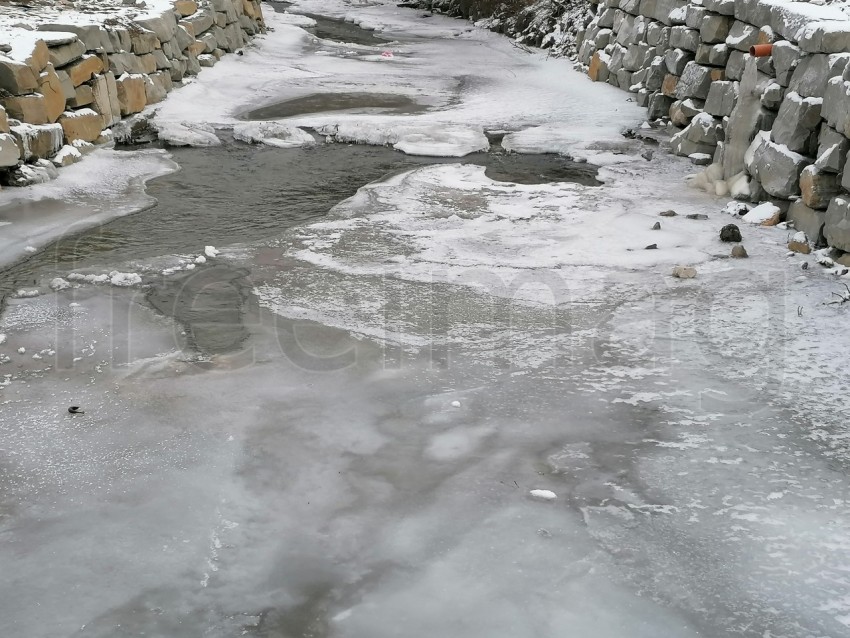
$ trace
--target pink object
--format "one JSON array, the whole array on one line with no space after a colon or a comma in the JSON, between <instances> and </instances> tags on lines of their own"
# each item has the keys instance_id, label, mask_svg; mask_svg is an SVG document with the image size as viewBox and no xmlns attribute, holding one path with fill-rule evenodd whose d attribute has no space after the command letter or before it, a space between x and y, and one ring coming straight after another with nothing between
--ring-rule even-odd
<instances>
[{"instance_id":1,"label":"pink object","mask_svg":"<svg viewBox=\"0 0 850 638\"><path fill-rule=\"evenodd\" d=\"M381 57L386 58L393 58L394 56L392 52L392 51L387 50L387 51L382 52Z\"/></svg>"}]
</instances>

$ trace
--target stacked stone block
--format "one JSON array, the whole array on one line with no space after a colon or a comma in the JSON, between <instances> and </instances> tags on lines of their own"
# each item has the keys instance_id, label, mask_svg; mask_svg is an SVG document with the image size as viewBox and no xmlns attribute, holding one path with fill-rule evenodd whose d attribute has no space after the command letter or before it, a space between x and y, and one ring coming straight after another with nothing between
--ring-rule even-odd
<instances>
[{"instance_id":1,"label":"stacked stone block","mask_svg":"<svg viewBox=\"0 0 850 638\"><path fill-rule=\"evenodd\" d=\"M74 163L92 144L109 140L109 129L123 118L141 112L147 105L159 102L186 76L197 74L203 66L213 66L224 54L241 48L252 35L264 31L265 27L259 0L175 0L171 11L123 25L44 24L15 38L15 50L0 37L0 178L6 184L23 185L51 177L53 167Z\"/></svg>"},{"instance_id":2,"label":"stacked stone block","mask_svg":"<svg viewBox=\"0 0 850 638\"><path fill-rule=\"evenodd\" d=\"M703 164L709 155L717 167L712 174L722 178L716 192L759 201L767 199L778 202L810 239L850 253L850 170L844 170L850 142L850 22L826 6L748 0L600 0L595 18L582 33L577 57L593 81L603 81L635 93L637 102L647 107L650 120L667 118L682 130L671 138L672 151ZM741 100L742 86L757 87L759 102L748 139L752 140L741 175L734 175L736 187L731 187L732 176L723 174L725 140L731 118ZM751 46L772 44L770 56L751 58ZM745 72L751 73L749 83L742 83Z\"/></svg>"}]
</instances>

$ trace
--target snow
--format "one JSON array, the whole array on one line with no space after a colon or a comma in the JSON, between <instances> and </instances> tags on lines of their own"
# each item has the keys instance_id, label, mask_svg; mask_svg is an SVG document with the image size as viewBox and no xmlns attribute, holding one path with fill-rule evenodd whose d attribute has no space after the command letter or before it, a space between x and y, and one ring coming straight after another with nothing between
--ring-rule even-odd
<instances>
[{"instance_id":1,"label":"snow","mask_svg":"<svg viewBox=\"0 0 850 638\"><path fill-rule=\"evenodd\" d=\"M137 273L125 273L114 271L109 274L109 281L111 285L119 287L128 287L137 285L142 282L141 276Z\"/></svg>"},{"instance_id":2,"label":"snow","mask_svg":"<svg viewBox=\"0 0 850 638\"><path fill-rule=\"evenodd\" d=\"M534 489L529 492L532 497L542 500L554 500L558 497L555 493L549 490L541 489Z\"/></svg>"},{"instance_id":3,"label":"snow","mask_svg":"<svg viewBox=\"0 0 850 638\"><path fill-rule=\"evenodd\" d=\"M279 148L292 148L313 145L316 140L305 130L277 121L257 121L235 124L233 128L234 139L256 144L263 144Z\"/></svg>"},{"instance_id":4,"label":"snow","mask_svg":"<svg viewBox=\"0 0 850 638\"><path fill-rule=\"evenodd\" d=\"M220 254L220 251L213 246L207 245L204 250L204 255L209 258L214 258Z\"/></svg>"},{"instance_id":5,"label":"snow","mask_svg":"<svg viewBox=\"0 0 850 638\"><path fill-rule=\"evenodd\" d=\"M765 202L753 208L747 213L741 217L742 220L751 224L760 224L774 217L780 211L779 207L769 202Z\"/></svg>"},{"instance_id":6,"label":"snow","mask_svg":"<svg viewBox=\"0 0 850 638\"><path fill-rule=\"evenodd\" d=\"M154 123L159 139L169 145L178 147L182 146L205 147L221 145L221 141L215 133L213 126L204 123L178 122L155 120Z\"/></svg>"}]
</instances>

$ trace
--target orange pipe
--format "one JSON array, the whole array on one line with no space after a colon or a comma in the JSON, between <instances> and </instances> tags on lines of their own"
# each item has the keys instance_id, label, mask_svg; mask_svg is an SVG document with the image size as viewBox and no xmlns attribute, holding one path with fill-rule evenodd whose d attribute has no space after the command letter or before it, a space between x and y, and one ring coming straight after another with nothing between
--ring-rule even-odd
<instances>
[{"instance_id":1,"label":"orange pipe","mask_svg":"<svg viewBox=\"0 0 850 638\"><path fill-rule=\"evenodd\" d=\"M750 55L754 57L766 57L772 55L772 44L758 44L750 47Z\"/></svg>"}]
</instances>

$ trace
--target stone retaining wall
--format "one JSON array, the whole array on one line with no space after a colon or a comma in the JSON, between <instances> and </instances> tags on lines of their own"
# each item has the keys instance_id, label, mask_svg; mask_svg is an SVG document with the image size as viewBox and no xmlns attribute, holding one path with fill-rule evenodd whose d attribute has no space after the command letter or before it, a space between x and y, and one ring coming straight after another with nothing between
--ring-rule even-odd
<instances>
[{"instance_id":1,"label":"stone retaining wall","mask_svg":"<svg viewBox=\"0 0 850 638\"><path fill-rule=\"evenodd\" d=\"M850 23L836 10L804 3L767 0L601 0L595 17L580 38L578 58L594 81L603 81L635 93L638 103L647 107L650 120L666 118L683 129L672 138L672 151L708 166L696 182L721 196L777 203L812 242L850 252L850 170L845 171L850 131ZM772 44L771 56L751 57L751 45Z\"/></svg>"},{"instance_id":2,"label":"stone retaining wall","mask_svg":"<svg viewBox=\"0 0 850 638\"><path fill-rule=\"evenodd\" d=\"M83 153L112 138L110 128L126 117L141 112L146 106L161 101L184 77L199 73L202 67L213 66L224 54L241 48L250 37L266 29L259 0L174 0L173 9L155 17L125 23L83 25L58 23L39 24L36 30L16 29L6 37L0 33L0 180L6 185L27 185L52 178L57 168L77 161Z\"/></svg>"}]
</instances>

